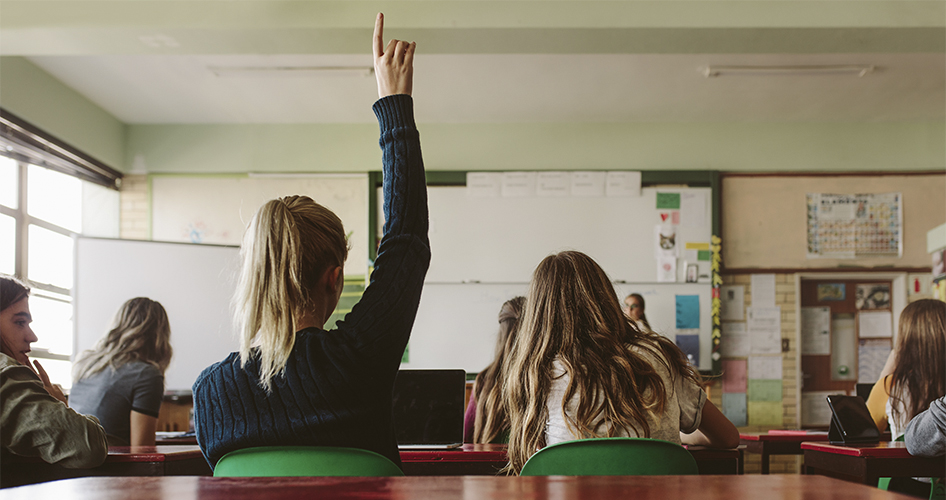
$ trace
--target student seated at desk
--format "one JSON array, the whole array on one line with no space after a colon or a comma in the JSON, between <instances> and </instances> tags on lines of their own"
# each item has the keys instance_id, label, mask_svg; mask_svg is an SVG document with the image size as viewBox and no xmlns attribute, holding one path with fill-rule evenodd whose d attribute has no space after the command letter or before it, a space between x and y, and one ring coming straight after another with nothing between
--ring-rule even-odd
<instances>
[{"instance_id":1,"label":"student seated at desk","mask_svg":"<svg viewBox=\"0 0 946 500\"><path fill-rule=\"evenodd\" d=\"M520 296L507 301L502 305L499 315L499 332L497 336L496 354L493 362L477 374L464 419L464 442L477 443L506 443L508 439L509 425L501 394L501 387L504 380L503 366L513 344L525 298Z\"/></svg>"},{"instance_id":2,"label":"student seated at desk","mask_svg":"<svg viewBox=\"0 0 946 500\"><path fill-rule=\"evenodd\" d=\"M197 441L211 466L227 453L240 448L280 445L342 446L371 450L401 464L391 416L394 383L417 311L430 256L425 175L411 97L414 44L392 39L385 49L382 44L383 17L379 14L375 24L374 59L380 99L372 106L380 124L383 156L384 229L370 283L358 304L329 332L322 328L337 305L344 286L343 266L349 250L341 220L331 211L305 196L292 196L269 201L258 210L245 233L242 249L243 264L236 299L241 326L241 350L204 370L193 386Z\"/></svg>"},{"instance_id":3,"label":"student seated at desk","mask_svg":"<svg viewBox=\"0 0 946 500\"><path fill-rule=\"evenodd\" d=\"M897 347L890 356L880 378L872 390L866 404L879 430L883 432L889 423L892 439L902 436L907 423L916 415L928 407L936 399L946 395L946 318L946 303L931 299L923 299L911 303L905 307L900 317Z\"/></svg>"},{"instance_id":4,"label":"student seated at desk","mask_svg":"<svg viewBox=\"0 0 946 500\"><path fill-rule=\"evenodd\" d=\"M681 443L680 433L693 434L692 443L734 449L739 443L738 431L707 398L699 383L699 376L676 345L660 335L639 329L634 321L623 314L608 276L594 260L581 252L567 251L546 257L535 269L503 390L511 425L508 451L511 471L518 473L531 455L545 446L568 440L598 437L646 437Z\"/></svg>"},{"instance_id":5,"label":"student seated at desk","mask_svg":"<svg viewBox=\"0 0 946 500\"><path fill-rule=\"evenodd\" d=\"M35 361L36 373L31 368L27 354L30 350L30 344L38 339L29 327L32 320L28 302L29 287L9 276L0 276L0 377L0 455L6 461L11 454L39 458L46 462L69 468L90 468L103 464L108 454L105 432L95 419L78 413L65 404L65 397L59 387L52 384L41 365Z\"/></svg>"},{"instance_id":6,"label":"student seated at desk","mask_svg":"<svg viewBox=\"0 0 946 500\"><path fill-rule=\"evenodd\" d=\"M946 397L941 397L931 403L929 408L913 418L908 425L905 432L905 440L907 448L911 455L927 457L932 457L946 455Z\"/></svg>"},{"instance_id":7,"label":"student seated at desk","mask_svg":"<svg viewBox=\"0 0 946 500\"><path fill-rule=\"evenodd\" d=\"M116 314L113 327L94 348L82 354L74 366L75 381L70 394L70 405L79 412L97 417L107 432L110 446L154 446L159 413L164 394L164 374L171 360L170 326L166 311L160 303L143 296L126 301Z\"/></svg>"}]
</instances>

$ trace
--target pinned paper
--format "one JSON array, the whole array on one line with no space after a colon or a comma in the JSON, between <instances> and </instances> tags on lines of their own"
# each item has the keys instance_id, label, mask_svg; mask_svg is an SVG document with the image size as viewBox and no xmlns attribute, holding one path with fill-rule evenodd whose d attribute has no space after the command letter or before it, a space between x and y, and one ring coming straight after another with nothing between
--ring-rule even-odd
<instances>
[{"instance_id":1,"label":"pinned paper","mask_svg":"<svg viewBox=\"0 0 946 500\"><path fill-rule=\"evenodd\" d=\"M606 175L606 196L611 197L638 197L641 193L641 171L609 171Z\"/></svg>"},{"instance_id":2,"label":"pinned paper","mask_svg":"<svg viewBox=\"0 0 946 500\"><path fill-rule=\"evenodd\" d=\"M700 357L699 334L691 335L676 335L676 344L680 349L685 354L691 365L698 367L700 362Z\"/></svg>"},{"instance_id":3,"label":"pinned paper","mask_svg":"<svg viewBox=\"0 0 946 500\"><path fill-rule=\"evenodd\" d=\"M751 277L751 294L753 306L762 307L770 307L775 306L776 292L776 280L774 274L753 274Z\"/></svg>"},{"instance_id":4,"label":"pinned paper","mask_svg":"<svg viewBox=\"0 0 946 500\"><path fill-rule=\"evenodd\" d=\"M687 242L685 246L686 250L703 250L710 251L710 244L707 242Z\"/></svg>"},{"instance_id":5,"label":"pinned paper","mask_svg":"<svg viewBox=\"0 0 946 500\"><path fill-rule=\"evenodd\" d=\"M655 228L655 255L660 256L679 256L679 246L677 241L676 226L670 225L657 225Z\"/></svg>"},{"instance_id":6,"label":"pinned paper","mask_svg":"<svg viewBox=\"0 0 946 500\"><path fill-rule=\"evenodd\" d=\"M783 386L781 380L768 380L748 379L748 401L766 401L781 402L783 397Z\"/></svg>"},{"instance_id":7,"label":"pinned paper","mask_svg":"<svg viewBox=\"0 0 946 500\"><path fill-rule=\"evenodd\" d=\"M676 257L670 256L659 256L658 261L657 282L676 282Z\"/></svg>"},{"instance_id":8,"label":"pinned paper","mask_svg":"<svg viewBox=\"0 0 946 500\"><path fill-rule=\"evenodd\" d=\"M778 380L781 384L782 376L782 356L750 356L748 362L748 375L749 379L761 379Z\"/></svg>"},{"instance_id":9,"label":"pinned paper","mask_svg":"<svg viewBox=\"0 0 946 500\"><path fill-rule=\"evenodd\" d=\"M729 285L720 287L720 296L721 304L720 316L721 320L734 320L741 321L745 318L744 313L744 291L745 289L743 285Z\"/></svg>"},{"instance_id":10,"label":"pinned paper","mask_svg":"<svg viewBox=\"0 0 946 500\"><path fill-rule=\"evenodd\" d=\"M682 225L688 227L703 227L706 223L706 215L707 211L706 204L706 197L704 192L695 191L697 192L687 192L681 193L680 205L681 221Z\"/></svg>"},{"instance_id":11,"label":"pinned paper","mask_svg":"<svg viewBox=\"0 0 946 500\"><path fill-rule=\"evenodd\" d=\"M736 427L744 427L748 425L747 418L747 400L746 393L723 393L722 398L722 411L725 417Z\"/></svg>"},{"instance_id":12,"label":"pinned paper","mask_svg":"<svg viewBox=\"0 0 946 500\"><path fill-rule=\"evenodd\" d=\"M868 383L873 384L880 378L880 374L891 351L890 341L886 339L859 339L858 358L858 383Z\"/></svg>"},{"instance_id":13,"label":"pinned paper","mask_svg":"<svg viewBox=\"0 0 946 500\"><path fill-rule=\"evenodd\" d=\"M661 210L680 210L680 193L666 193L656 192L656 209Z\"/></svg>"},{"instance_id":14,"label":"pinned paper","mask_svg":"<svg viewBox=\"0 0 946 500\"><path fill-rule=\"evenodd\" d=\"M468 172L466 182L466 191L468 197L477 198L496 198L501 195L502 177L502 173L486 172Z\"/></svg>"},{"instance_id":15,"label":"pinned paper","mask_svg":"<svg viewBox=\"0 0 946 500\"><path fill-rule=\"evenodd\" d=\"M829 307L801 307L801 329L802 355L829 355L831 352L831 339L830 334L831 312Z\"/></svg>"},{"instance_id":16,"label":"pinned paper","mask_svg":"<svg viewBox=\"0 0 946 500\"><path fill-rule=\"evenodd\" d=\"M503 172L501 192L503 197L529 197L535 195L536 179L536 172Z\"/></svg>"},{"instance_id":17,"label":"pinned paper","mask_svg":"<svg viewBox=\"0 0 946 500\"><path fill-rule=\"evenodd\" d=\"M858 336L861 338L892 338L892 315L890 311L861 311L857 314L858 324Z\"/></svg>"},{"instance_id":18,"label":"pinned paper","mask_svg":"<svg viewBox=\"0 0 946 500\"><path fill-rule=\"evenodd\" d=\"M536 195L542 197L565 197L570 195L571 181L571 176L570 172L538 172L536 178Z\"/></svg>"},{"instance_id":19,"label":"pinned paper","mask_svg":"<svg viewBox=\"0 0 946 500\"><path fill-rule=\"evenodd\" d=\"M747 390L747 361L741 360L724 360L722 363L722 389L724 393L745 393Z\"/></svg>"},{"instance_id":20,"label":"pinned paper","mask_svg":"<svg viewBox=\"0 0 946 500\"><path fill-rule=\"evenodd\" d=\"M782 417L783 413L781 400L777 402L771 401L750 401L747 403L748 415L748 424L754 426L769 426L778 427L782 426Z\"/></svg>"},{"instance_id":21,"label":"pinned paper","mask_svg":"<svg viewBox=\"0 0 946 500\"><path fill-rule=\"evenodd\" d=\"M720 349L724 357L748 357L750 353L750 345L745 322L727 322L721 324L721 338Z\"/></svg>"},{"instance_id":22,"label":"pinned paper","mask_svg":"<svg viewBox=\"0 0 946 500\"><path fill-rule=\"evenodd\" d=\"M575 197L600 197L605 195L606 172L584 171L576 171L571 173L571 195Z\"/></svg>"},{"instance_id":23,"label":"pinned paper","mask_svg":"<svg viewBox=\"0 0 946 500\"><path fill-rule=\"evenodd\" d=\"M676 329L698 329L700 326L700 308L698 295L676 295Z\"/></svg>"},{"instance_id":24,"label":"pinned paper","mask_svg":"<svg viewBox=\"0 0 946 500\"><path fill-rule=\"evenodd\" d=\"M711 259L711 251L709 250L698 250L697 253L697 260L702 261L710 261Z\"/></svg>"},{"instance_id":25,"label":"pinned paper","mask_svg":"<svg viewBox=\"0 0 946 500\"><path fill-rule=\"evenodd\" d=\"M756 354L772 354L781 353L781 307L760 307L752 306L747 308L747 323L750 339L751 353Z\"/></svg>"}]
</instances>

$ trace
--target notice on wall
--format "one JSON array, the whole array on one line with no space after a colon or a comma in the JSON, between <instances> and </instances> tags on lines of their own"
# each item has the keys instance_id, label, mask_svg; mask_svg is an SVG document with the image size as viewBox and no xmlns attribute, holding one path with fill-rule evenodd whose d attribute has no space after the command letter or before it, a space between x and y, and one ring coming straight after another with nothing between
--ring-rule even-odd
<instances>
[{"instance_id":1,"label":"notice on wall","mask_svg":"<svg viewBox=\"0 0 946 500\"><path fill-rule=\"evenodd\" d=\"M748 378L753 379L782 380L782 356L751 356L748 360Z\"/></svg>"},{"instance_id":2,"label":"notice on wall","mask_svg":"<svg viewBox=\"0 0 946 500\"><path fill-rule=\"evenodd\" d=\"M726 360L722 361L722 389L724 393L747 392L747 360L737 359L739 360Z\"/></svg>"},{"instance_id":3,"label":"notice on wall","mask_svg":"<svg viewBox=\"0 0 946 500\"><path fill-rule=\"evenodd\" d=\"M892 313L889 311L861 311L857 314L858 322L858 336L861 338L892 338Z\"/></svg>"},{"instance_id":4,"label":"notice on wall","mask_svg":"<svg viewBox=\"0 0 946 500\"><path fill-rule=\"evenodd\" d=\"M515 198L535 196L537 172L502 172L501 195L504 197Z\"/></svg>"},{"instance_id":5,"label":"notice on wall","mask_svg":"<svg viewBox=\"0 0 946 500\"><path fill-rule=\"evenodd\" d=\"M887 339L860 339L858 347L858 383L866 383L873 384L878 380L888 357L891 351L891 342Z\"/></svg>"},{"instance_id":6,"label":"notice on wall","mask_svg":"<svg viewBox=\"0 0 946 500\"><path fill-rule=\"evenodd\" d=\"M744 393L723 393L722 398L722 410L725 417L737 427L743 427L748 425L747 412L747 395Z\"/></svg>"},{"instance_id":7,"label":"notice on wall","mask_svg":"<svg viewBox=\"0 0 946 500\"><path fill-rule=\"evenodd\" d=\"M637 197L641 195L641 171L610 171L606 173L606 185L605 189L607 197Z\"/></svg>"},{"instance_id":8,"label":"notice on wall","mask_svg":"<svg viewBox=\"0 0 946 500\"><path fill-rule=\"evenodd\" d=\"M811 392L802 392L801 397L801 426L806 427L828 427L831 420L831 411L826 399L828 395L838 394L838 391L815 391Z\"/></svg>"},{"instance_id":9,"label":"notice on wall","mask_svg":"<svg viewBox=\"0 0 946 500\"><path fill-rule=\"evenodd\" d=\"M777 306L773 307L763 307L751 306L747 308L747 324L750 340L750 349L752 354L772 354L781 353L781 308Z\"/></svg>"},{"instance_id":10,"label":"notice on wall","mask_svg":"<svg viewBox=\"0 0 946 500\"><path fill-rule=\"evenodd\" d=\"M721 300L720 319L726 321L742 321L744 318L744 295L745 287L742 285L728 285L720 287L720 296Z\"/></svg>"},{"instance_id":11,"label":"notice on wall","mask_svg":"<svg viewBox=\"0 0 946 500\"><path fill-rule=\"evenodd\" d=\"M848 194L828 194L808 193L807 198L807 256L811 258L828 257L833 258L884 257L898 257L902 255L902 197L900 193Z\"/></svg>"},{"instance_id":12,"label":"notice on wall","mask_svg":"<svg viewBox=\"0 0 946 500\"><path fill-rule=\"evenodd\" d=\"M538 172L536 178L536 195L540 197L568 197L571 193L571 176L570 172Z\"/></svg>"},{"instance_id":13,"label":"notice on wall","mask_svg":"<svg viewBox=\"0 0 946 500\"><path fill-rule=\"evenodd\" d=\"M801 329L802 355L830 355L831 351L831 338L830 334L831 316L831 312L829 307L801 307Z\"/></svg>"},{"instance_id":14,"label":"notice on wall","mask_svg":"<svg viewBox=\"0 0 946 500\"><path fill-rule=\"evenodd\" d=\"M727 357L748 357L750 353L750 344L745 322L728 322L721 324L721 335L720 348L722 356Z\"/></svg>"},{"instance_id":15,"label":"notice on wall","mask_svg":"<svg viewBox=\"0 0 946 500\"><path fill-rule=\"evenodd\" d=\"M681 194L680 202L681 224L688 227L701 227L705 225L706 213L707 212L706 193L702 192L685 192Z\"/></svg>"},{"instance_id":16,"label":"notice on wall","mask_svg":"<svg viewBox=\"0 0 946 500\"><path fill-rule=\"evenodd\" d=\"M501 195L502 179L502 174L493 172L467 172L466 191L468 197L477 198L497 198Z\"/></svg>"},{"instance_id":17,"label":"notice on wall","mask_svg":"<svg viewBox=\"0 0 946 500\"><path fill-rule=\"evenodd\" d=\"M770 307L775 306L776 294L776 279L774 274L753 274L751 277L751 286L750 290L753 306L764 307Z\"/></svg>"},{"instance_id":18,"label":"notice on wall","mask_svg":"<svg viewBox=\"0 0 946 500\"><path fill-rule=\"evenodd\" d=\"M577 197L600 197L605 196L606 172L586 171L576 171L571 173L571 195Z\"/></svg>"},{"instance_id":19,"label":"notice on wall","mask_svg":"<svg viewBox=\"0 0 946 500\"><path fill-rule=\"evenodd\" d=\"M781 426L782 422L783 410L781 401L753 401L749 400L747 404L748 421L749 425L758 426Z\"/></svg>"}]
</instances>

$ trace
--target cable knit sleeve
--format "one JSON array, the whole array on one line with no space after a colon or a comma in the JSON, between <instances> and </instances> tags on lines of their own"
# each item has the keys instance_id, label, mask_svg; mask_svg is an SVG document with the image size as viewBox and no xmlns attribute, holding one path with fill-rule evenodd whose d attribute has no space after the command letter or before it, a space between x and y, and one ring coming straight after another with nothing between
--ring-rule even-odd
<instances>
[{"instance_id":1,"label":"cable knit sleeve","mask_svg":"<svg viewBox=\"0 0 946 500\"><path fill-rule=\"evenodd\" d=\"M911 420L905 431L905 440L908 451L912 455L927 457L940 456L946 454L946 396L932 402L927 410L920 413Z\"/></svg>"}]
</instances>

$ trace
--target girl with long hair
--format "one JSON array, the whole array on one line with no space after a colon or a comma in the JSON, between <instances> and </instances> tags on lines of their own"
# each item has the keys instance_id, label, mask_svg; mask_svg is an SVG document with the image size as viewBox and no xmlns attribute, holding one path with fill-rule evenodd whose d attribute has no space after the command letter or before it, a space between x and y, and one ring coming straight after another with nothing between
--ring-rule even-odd
<instances>
[{"instance_id":1,"label":"girl with long hair","mask_svg":"<svg viewBox=\"0 0 946 500\"><path fill-rule=\"evenodd\" d=\"M412 328L430 258L425 174L411 96L414 44L396 40L382 46L383 16L376 18L373 52L380 99L373 106L381 131L385 225L370 282L358 304L329 332L323 328L341 298L348 245L341 220L331 211L305 196L292 196L269 201L258 210L245 233L242 248L243 265L235 300L241 335L241 349L203 371L193 386L197 441L211 466L228 452L247 447L287 445L340 446L367 449L400 464L392 418L392 392L399 365Z\"/></svg>"},{"instance_id":2,"label":"girl with long hair","mask_svg":"<svg viewBox=\"0 0 946 500\"><path fill-rule=\"evenodd\" d=\"M574 439L623 436L656 438L680 444L680 432L695 435L686 442L728 448L738 446L738 431L707 398L700 385L699 375L676 346L665 338L652 332L641 331L622 311L610 280L597 263L582 252L566 251L545 258L536 268L506 374L503 392L511 428L508 451L510 462L507 471L518 473L531 455L547 445Z\"/></svg>"},{"instance_id":3,"label":"girl with long hair","mask_svg":"<svg viewBox=\"0 0 946 500\"><path fill-rule=\"evenodd\" d=\"M43 367L35 359L32 367L27 355L37 338L31 328L32 317L29 305L30 287L12 276L0 275L0 430L2 453L39 458L46 462L69 468L86 468L100 466L108 455L106 433L93 417L83 415L68 407L61 389L50 381Z\"/></svg>"},{"instance_id":4,"label":"girl with long hair","mask_svg":"<svg viewBox=\"0 0 946 500\"><path fill-rule=\"evenodd\" d=\"M637 293L633 293L624 298L624 311L625 315L634 320L637 324L640 330L650 331L652 329L646 316L645 311L645 302L643 296Z\"/></svg>"},{"instance_id":5,"label":"girl with long hair","mask_svg":"<svg viewBox=\"0 0 946 500\"><path fill-rule=\"evenodd\" d=\"M79 412L97 417L108 434L110 445L154 446L159 413L164 393L164 375L173 353L170 341L170 324L165 310L159 302L143 297L127 300L116 313L112 328L92 349L84 352L73 367L74 382L70 395L70 404Z\"/></svg>"},{"instance_id":6,"label":"girl with long hair","mask_svg":"<svg viewBox=\"0 0 946 500\"><path fill-rule=\"evenodd\" d=\"M526 298L520 296L507 301L502 305L499 315L499 329L494 360L485 368L477 374L468 406L466 411L464 442L481 443L507 442L509 427L507 415L502 403L501 386L504 378L503 365L514 342L519 318Z\"/></svg>"},{"instance_id":7,"label":"girl with long hair","mask_svg":"<svg viewBox=\"0 0 946 500\"><path fill-rule=\"evenodd\" d=\"M932 299L923 299L908 304L901 313L896 348L892 353L881 377L870 393L867 404L879 430L884 431L889 426L892 438L896 439L903 434L908 423L914 416L927 409L931 402L946 395L946 303Z\"/></svg>"}]
</instances>

